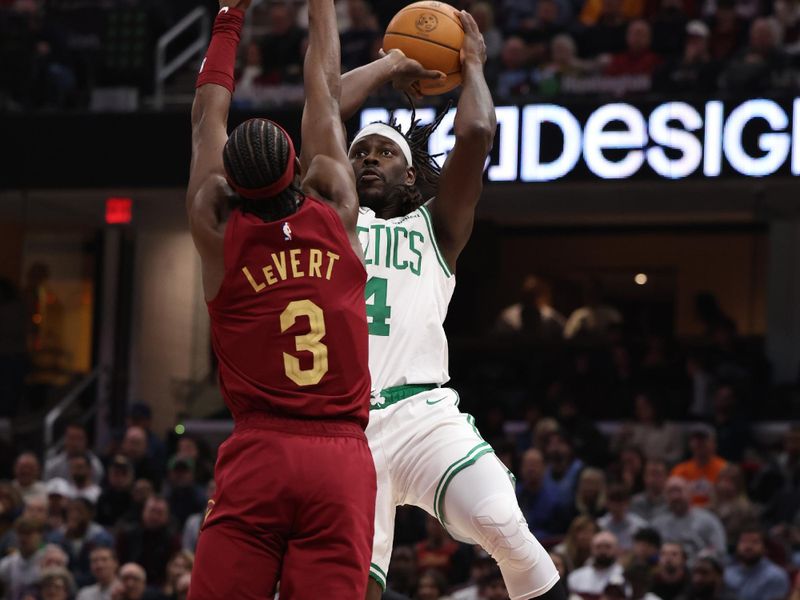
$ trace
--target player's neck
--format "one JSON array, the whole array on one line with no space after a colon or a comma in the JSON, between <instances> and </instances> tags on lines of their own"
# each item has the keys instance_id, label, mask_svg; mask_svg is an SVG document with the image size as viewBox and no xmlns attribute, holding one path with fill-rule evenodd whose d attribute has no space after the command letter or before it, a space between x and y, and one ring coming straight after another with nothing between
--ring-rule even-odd
<instances>
[{"instance_id":1,"label":"player's neck","mask_svg":"<svg viewBox=\"0 0 800 600\"><path fill-rule=\"evenodd\" d=\"M240 207L242 211L253 214L266 222L272 222L281 220L297 212L302 204L303 197L293 191L286 193L274 198L259 202L243 201Z\"/></svg>"}]
</instances>

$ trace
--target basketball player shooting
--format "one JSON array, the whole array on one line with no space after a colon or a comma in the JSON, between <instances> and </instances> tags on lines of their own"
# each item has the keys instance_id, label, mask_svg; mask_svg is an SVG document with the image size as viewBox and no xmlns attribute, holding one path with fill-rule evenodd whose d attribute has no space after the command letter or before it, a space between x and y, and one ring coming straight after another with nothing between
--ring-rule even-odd
<instances>
[{"instance_id":1,"label":"basketball player shooting","mask_svg":"<svg viewBox=\"0 0 800 600\"><path fill-rule=\"evenodd\" d=\"M280 579L281 597L290 600L330 599L349 600L365 596L372 540L376 485L373 462L365 436L370 393L364 294L366 274L356 228L358 206L354 178L345 150L345 135L339 115L340 55L333 0L309 0L310 38L304 73L306 100L302 124L302 157L297 161L291 138L276 124L263 118L246 121L227 136L227 120L233 86L234 61L248 0L221 2L208 52L198 77L192 116L192 158L187 203L191 232L202 263L203 284L223 395L234 417L235 431L220 448L215 474L217 493L209 503L200 534L189 599L203 600L271 598Z\"/></svg>"},{"instance_id":2,"label":"basketball player shooting","mask_svg":"<svg viewBox=\"0 0 800 600\"><path fill-rule=\"evenodd\" d=\"M463 84L453 128L455 143L441 170L426 150L428 139L440 121L419 128L416 123L406 135L392 124L370 124L357 134L349 150L361 207L358 225L367 267L367 314L369 323L372 400L367 434L378 474L378 492L368 600L380 598L391 556L396 505L417 505L436 517L455 539L480 545L496 559L512 599L564 600L566 596L551 558L531 533L517 502L510 475L474 426L472 417L458 411L458 393L442 386L448 381L448 350L443 324L454 288L457 258L469 239L481 191L484 166L496 128L494 105L482 71L486 56L484 41L472 16L462 11L459 15L465 34L460 56ZM419 183L436 190L435 197L425 202Z\"/></svg>"}]
</instances>

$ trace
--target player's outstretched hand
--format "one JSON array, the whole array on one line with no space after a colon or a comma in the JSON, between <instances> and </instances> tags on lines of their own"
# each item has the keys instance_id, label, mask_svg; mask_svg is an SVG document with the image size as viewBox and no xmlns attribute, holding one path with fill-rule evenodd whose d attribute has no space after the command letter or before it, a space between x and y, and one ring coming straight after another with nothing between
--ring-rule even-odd
<instances>
[{"instance_id":1,"label":"player's outstretched hand","mask_svg":"<svg viewBox=\"0 0 800 600\"><path fill-rule=\"evenodd\" d=\"M471 14L464 10L460 11L460 17L465 34L463 43L460 54L461 64L471 61L478 61L481 65L485 64L487 59L485 42L477 24Z\"/></svg>"},{"instance_id":2,"label":"player's outstretched hand","mask_svg":"<svg viewBox=\"0 0 800 600\"><path fill-rule=\"evenodd\" d=\"M220 8L226 7L238 9L245 11L249 8L252 0L219 0L219 4Z\"/></svg>"},{"instance_id":3,"label":"player's outstretched hand","mask_svg":"<svg viewBox=\"0 0 800 600\"><path fill-rule=\"evenodd\" d=\"M422 97L419 87L419 81L424 80L446 79L446 75L440 71L426 69L417 61L407 57L400 49L391 49L388 54L391 55L395 61L392 69L392 84L395 89L409 93L413 98L418 99ZM380 57L386 57L387 53L380 49Z\"/></svg>"}]
</instances>

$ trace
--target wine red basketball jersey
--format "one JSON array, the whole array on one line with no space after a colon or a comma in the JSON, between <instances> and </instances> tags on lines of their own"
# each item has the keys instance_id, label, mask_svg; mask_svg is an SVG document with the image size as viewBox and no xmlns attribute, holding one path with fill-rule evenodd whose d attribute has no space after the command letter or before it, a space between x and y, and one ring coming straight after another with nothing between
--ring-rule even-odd
<instances>
[{"instance_id":1,"label":"wine red basketball jersey","mask_svg":"<svg viewBox=\"0 0 800 600\"><path fill-rule=\"evenodd\" d=\"M370 380L368 368L368 335L364 293L366 270L353 250L339 217L331 207L317 199L307 196L298 211L282 220L267 222L238 210L232 211L225 230L224 249L225 276L219 294L207 304L211 320L212 343L219 362L219 374L223 396L235 418L247 412L261 411L277 415L303 418L352 419L365 427L368 419Z\"/></svg>"}]
</instances>

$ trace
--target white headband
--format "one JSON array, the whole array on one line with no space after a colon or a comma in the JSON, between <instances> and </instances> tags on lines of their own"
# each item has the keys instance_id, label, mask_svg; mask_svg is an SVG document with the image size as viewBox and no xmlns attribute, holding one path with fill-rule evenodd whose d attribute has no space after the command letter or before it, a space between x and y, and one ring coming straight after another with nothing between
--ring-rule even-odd
<instances>
[{"instance_id":1,"label":"white headband","mask_svg":"<svg viewBox=\"0 0 800 600\"><path fill-rule=\"evenodd\" d=\"M396 144L401 150L409 166L413 164L411 151L409 143L403 135L394 128L388 125L381 123L373 123L363 128L355 137L348 151L348 154L357 142L367 136L372 135L378 135L387 138Z\"/></svg>"}]
</instances>

